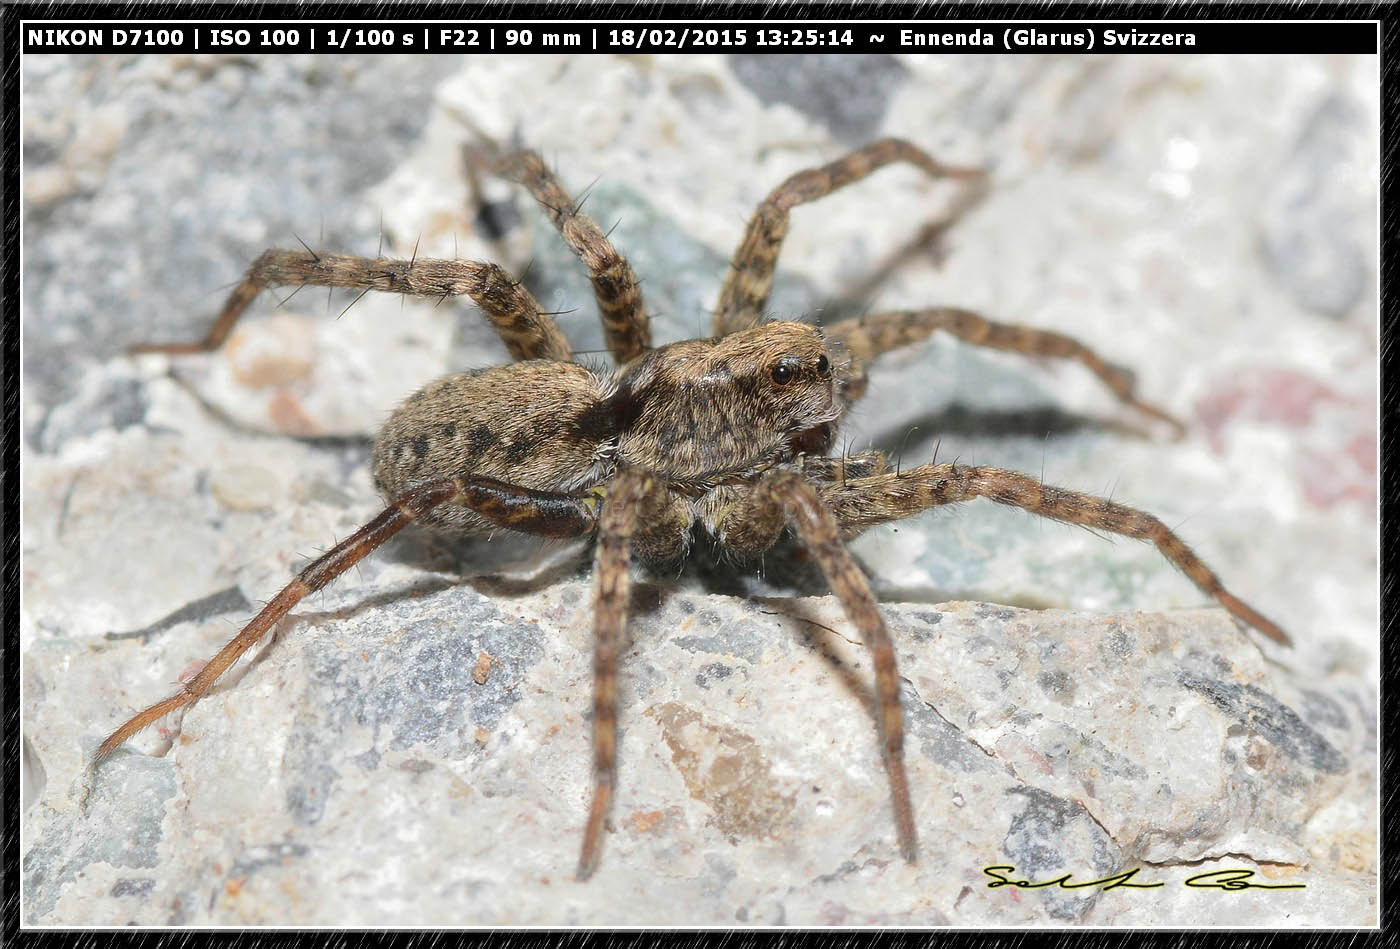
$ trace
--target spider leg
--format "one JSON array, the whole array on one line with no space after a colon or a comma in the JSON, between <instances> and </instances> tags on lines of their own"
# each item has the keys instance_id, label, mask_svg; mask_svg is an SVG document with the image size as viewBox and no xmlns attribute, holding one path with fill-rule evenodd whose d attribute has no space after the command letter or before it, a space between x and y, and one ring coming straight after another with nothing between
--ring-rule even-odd
<instances>
[{"instance_id":1,"label":"spider leg","mask_svg":"<svg viewBox=\"0 0 1400 949\"><path fill-rule=\"evenodd\" d=\"M107 737L98 748L92 762L93 768L125 741L165 715L202 697L231 665L310 592L322 588L365 557L409 523L442 504L462 504L504 528L550 537L572 537L590 533L595 525L600 496L596 491L573 494L552 493L513 486L493 479L454 477L429 481L406 492L370 522L310 564L276 596L176 694L136 714Z\"/></svg>"},{"instance_id":2,"label":"spider leg","mask_svg":"<svg viewBox=\"0 0 1400 949\"><path fill-rule=\"evenodd\" d=\"M863 572L841 542L838 521L815 487L793 471L775 471L764 476L741 504L730 511L720 524L721 540L737 553L755 552L771 545L789 522L811 551L848 616L870 648L873 660L885 765L889 778L898 840L905 859L912 864L917 858L917 841L903 758L903 722L894 645Z\"/></svg>"},{"instance_id":3,"label":"spider leg","mask_svg":"<svg viewBox=\"0 0 1400 949\"><path fill-rule=\"evenodd\" d=\"M941 243L945 235L954 224L988 196L991 182L984 176L960 190L950 201L938 218L927 223L911 238L882 261L857 283L844 290L842 295L849 300L862 300L869 297L899 269L908 263L921 259L941 264L945 253Z\"/></svg>"},{"instance_id":4,"label":"spider leg","mask_svg":"<svg viewBox=\"0 0 1400 949\"><path fill-rule=\"evenodd\" d=\"M618 713L617 667L626 627L630 585L629 563L634 540L641 540L650 557L662 554L656 515L675 510L675 501L654 474L630 468L619 473L608 485L598 521L595 566L596 577L593 722L594 786L577 873L578 880L585 880L596 870L601 850L603 824L615 786ZM671 520L667 545L674 554L682 549L690 520Z\"/></svg>"},{"instance_id":5,"label":"spider leg","mask_svg":"<svg viewBox=\"0 0 1400 949\"><path fill-rule=\"evenodd\" d=\"M606 235L593 220L582 212L537 152L528 150L497 154L485 150L494 171L525 186L549 216L567 244L588 268L609 349L619 364L627 362L651 347L650 327L637 278L628 261L617 252Z\"/></svg>"},{"instance_id":6,"label":"spider leg","mask_svg":"<svg viewBox=\"0 0 1400 949\"><path fill-rule=\"evenodd\" d=\"M464 294L480 306L515 360L542 359L572 361L572 350L558 327L523 286L495 264L464 260L367 258L302 250L270 249L259 256L227 300L204 340L190 343L146 343L131 347L129 352L182 354L213 351L221 346L247 307L266 286L321 286L380 291L439 299Z\"/></svg>"},{"instance_id":7,"label":"spider leg","mask_svg":"<svg viewBox=\"0 0 1400 949\"><path fill-rule=\"evenodd\" d=\"M852 360L843 394L849 401L858 398L864 391L865 368L877 355L927 338L936 331L944 331L964 342L993 349L1074 360L1086 366L1122 401L1143 414L1170 424L1178 436L1185 434L1185 425L1170 414L1138 398L1134 392L1134 376L1131 370L1108 362L1087 346L1064 334L1017 325L995 322L970 311L956 308L939 307L919 310L895 311L837 322L824 328L825 339L846 349Z\"/></svg>"},{"instance_id":8,"label":"spider leg","mask_svg":"<svg viewBox=\"0 0 1400 949\"><path fill-rule=\"evenodd\" d=\"M1155 516L1099 497L1043 484L1038 478L1005 469L939 464L921 466L896 474L886 474L823 486L821 492L847 537L876 524L907 518L935 506L983 498L1057 520L1152 542L1165 558L1182 571L1198 588L1215 599L1237 619L1283 645L1292 645L1284 630L1228 591L1195 552Z\"/></svg>"},{"instance_id":9,"label":"spider leg","mask_svg":"<svg viewBox=\"0 0 1400 949\"><path fill-rule=\"evenodd\" d=\"M734 256L715 311L713 331L717 337L758 325L773 282L775 264L788 229L790 209L796 205L814 201L863 178L882 166L898 161L904 161L922 168L932 176L979 181L985 176L983 170L950 166L937 161L926 152L904 140L887 138L872 143L824 166L799 172L791 176L770 193L758 207Z\"/></svg>"},{"instance_id":10,"label":"spider leg","mask_svg":"<svg viewBox=\"0 0 1400 949\"><path fill-rule=\"evenodd\" d=\"M868 477L874 475L882 474L888 470L889 462L884 453L876 450L869 450L835 457L804 456L802 470L809 480L820 482L831 482L842 483L848 479Z\"/></svg>"}]
</instances>

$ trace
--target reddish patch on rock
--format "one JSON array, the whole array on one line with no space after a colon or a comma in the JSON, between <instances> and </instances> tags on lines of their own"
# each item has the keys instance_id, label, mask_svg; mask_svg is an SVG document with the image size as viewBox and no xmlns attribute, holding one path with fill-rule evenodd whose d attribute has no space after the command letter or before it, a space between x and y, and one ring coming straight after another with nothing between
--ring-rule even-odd
<instances>
[{"instance_id":1,"label":"reddish patch on rock","mask_svg":"<svg viewBox=\"0 0 1400 949\"><path fill-rule=\"evenodd\" d=\"M482 651L477 658L472 675L473 680L476 684L481 685L487 681L492 664L493 658L489 653Z\"/></svg>"},{"instance_id":2,"label":"reddish patch on rock","mask_svg":"<svg viewBox=\"0 0 1400 949\"><path fill-rule=\"evenodd\" d=\"M1293 474L1306 501L1316 508L1329 509L1347 501L1375 506L1377 495L1377 436L1374 398L1350 395L1295 369L1247 368L1222 380L1195 403L1195 417L1207 433L1212 450L1224 455L1229 428L1239 422L1287 429L1294 449Z\"/></svg>"},{"instance_id":3,"label":"reddish patch on rock","mask_svg":"<svg viewBox=\"0 0 1400 949\"><path fill-rule=\"evenodd\" d=\"M304 410L299 401L288 389L279 389L273 397L269 400L267 410L269 417L278 431L288 435L305 436L321 435L323 431Z\"/></svg>"},{"instance_id":4,"label":"reddish patch on rock","mask_svg":"<svg viewBox=\"0 0 1400 949\"><path fill-rule=\"evenodd\" d=\"M317 352L314 330L308 320L283 315L263 320L236 329L224 348L224 356L231 368L234 377L241 385L259 389L285 385L309 377L315 364Z\"/></svg>"},{"instance_id":5,"label":"reddish patch on rock","mask_svg":"<svg viewBox=\"0 0 1400 949\"><path fill-rule=\"evenodd\" d=\"M1312 506L1323 508L1331 508L1342 502L1353 501L1372 506L1376 505L1377 493L1376 434L1355 434L1339 451L1322 448L1306 447L1299 450L1298 471L1305 497Z\"/></svg>"},{"instance_id":6,"label":"reddish patch on rock","mask_svg":"<svg viewBox=\"0 0 1400 949\"><path fill-rule=\"evenodd\" d=\"M1301 427L1311 423L1320 403L1347 403L1351 400L1308 375L1292 369L1248 369L1233 375L1196 401L1195 416L1209 433L1213 450L1223 452L1223 431L1228 424L1238 418L1254 421L1276 423L1286 427Z\"/></svg>"},{"instance_id":7,"label":"reddish patch on rock","mask_svg":"<svg viewBox=\"0 0 1400 949\"><path fill-rule=\"evenodd\" d=\"M651 811L634 811L627 821L639 832L648 832L654 830L661 821L664 815L659 809Z\"/></svg>"}]
</instances>

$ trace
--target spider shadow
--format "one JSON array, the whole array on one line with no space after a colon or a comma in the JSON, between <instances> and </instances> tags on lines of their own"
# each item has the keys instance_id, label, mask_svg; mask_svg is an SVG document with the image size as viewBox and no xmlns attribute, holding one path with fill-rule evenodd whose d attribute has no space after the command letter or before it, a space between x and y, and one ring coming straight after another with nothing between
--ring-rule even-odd
<instances>
[{"instance_id":1,"label":"spider shadow","mask_svg":"<svg viewBox=\"0 0 1400 949\"><path fill-rule=\"evenodd\" d=\"M878 731L881 713L878 698L868 675L864 674L840 655L834 647L838 640L849 641L836 630L822 622L814 605L809 600L762 596L752 598L755 603L767 608L762 611L783 619L804 645L818 655L829 667L832 673L847 691L859 701Z\"/></svg>"},{"instance_id":2,"label":"spider shadow","mask_svg":"<svg viewBox=\"0 0 1400 949\"><path fill-rule=\"evenodd\" d=\"M771 548L755 560L737 561L725 552L709 537L696 542L688 559L663 573L652 567L652 574L678 591L729 596L760 602L793 601L831 596L833 592L826 576L805 545L789 531ZM933 604L974 598L969 591L928 585L896 587L871 585L878 602L911 602ZM1003 605L1035 609L1048 608L1054 604L1016 600ZM873 573L861 562L861 568L868 578ZM861 559L852 552L859 564Z\"/></svg>"},{"instance_id":3,"label":"spider shadow","mask_svg":"<svg viewBox=\"0 0 1400 949\"><path fill-rule=\"evenodd\" d=\"M450 578L428 577L406 586L359 598L337 609L318 611L294 610L281 617L258 641L250 655L236 662L220 676L208 690L199 697L201 701L236 689L243 679L270 656L291 629L308 626L314 627L330 622L347 618L404 600L426 597L457 585ZM160 740L149 756L162 759L168 754L181 733L185 714L198 703L190 703L171 712L160 729ZM87 782L82 789L82 801L86 801L96 787L97 775L103 769L89 767ZM108 639L119 639L142 635L147 631L137 631L130 634L108 634ZM123 746L113 754L124 754L131 751Z\"/></svg>"},{"instance_id":4,"label":"spider shadow","mask_svg":"<svg viewBox=\"0 0 1400 949\"><path fill-rule=\"evenodd\" d=\"M382 561L401 564L437 576L355 602L344 610L303 616L333 618L411 597L425 596L457 586L467 586L487 597L520 599L573 579L594 582L592 539L563 542L503 531L487 537L438 533L414 524L386 542L377 554ZM751 560L737 560L697 526L687 556L661 564L635 563L628 616L635 618L660 612L675 593L729 596L767 605L786 604L783 615L791 615L804 599L831 596L828 579L807 548L789 531L770 550ZM893 588L885 585L875 589L878 601L934 604L976 598L968 591L930 585ZM1037 411L1026 416L1008 412L1007 429L1044 431L1045 413ZM1052 409L1047 415L1060 419L1059 431L1074 431L1093 422ZM1042 610L1055 604L1015 598L997 602L1014 607ZM810 627L827 628L803 612L795 617ZM966 414L968 427L980 425L981 415ZM835 653L825 652L834 662Z\"/></svg>"},{"instance_id":5,"label":"spider shadow","mask_svg":"<svg viewBox=\"0 0 1400 949\"><path fill-rule=\"evenodd\" d=\"M589 572L591 544L585 541L559 541L502 531L487 537L432 532L429 528L413 525L385 543L378 553L381 561L400 564L443 576L442 587L466 585L485 595L508 598L524 596L541 591L560 582Z\"/></svg>"},{"instance_id":6,"label":"spider shadow","mask_svg":"<svg viewBox=\"0 0 1400 949\"><path fill-rule=\"evenodd\" d=\"M402 538L387 558L422 569L452 574L456 579L441 578L441 588L465 585L486 596L506 598L525 597L571 579L593 579L592 540L561 542L503 532L494 538L441 535L424 530ZM652 615L662 609L675 589L667 569L641 564L630 590L628 617Z\"/></svg>"},{"instance_id":7,"label":"spider shadow","mask_svg":"<svg viewBox=\"0 0 1400 949\"><path fill-rule=\"evenodd\" d=\"M753 599L764 596L787 596L808 597L829 595L830 589L825 576L806 548L787 531L771 549L754 559L737 559L712 538L697 529L688 555L683 560L647 568L648 575L666 581L674 588L690 592Z\"/></svg>"},{"instance_id":8,"label":"spider shadow","mask_svg":"<svg viewBox=\"0 0 1400 949\"><path fill-rule=\"evenodd\" d=\"M408 596L426 595L463 584L488 597L523 598L569 580L593 580L592 540L562 542L503 532L489 538L435 533L425 528L409 527L378 551L381 559L438 575L434 579L358 601L357 606L383 605ZM819 598L831 595L829 581L806 547L789 532L759 558L737 561L712 538L697 528L688 555L681 559L657 564L635 561L629 616L647 615L662 609L672 593L727 596L763 602L768 598ZM970 598L967 591L930 586L877 589L876 596L880 601L938 603ZM1016 600L1003 605L1042 610L1054 604Z\"/></svg>"},{"instance_id":9,"label":"spider shadow","mask_svg":"<svg viewBox=\"0 0 1400 949\"><path fill-rule=\"evenodd\" d=\"M952 402L939 409L931 410L875 435L871 441L871 446L894 458L908 452L911 444L918 449L941 437L972 439L1055 438L1097 432L1150 441L1154 436L1146 427L1119 419L1093 416L1070 412L1055 406L1028 406L1020 409L992 410L972 407L960 402ZM914 440L910 439L910 432L928 433Z\"/></svg>"},{"instance_id":10,"label":"spider shadow","mask_svg":"<svg viewBox=\"0 0 1400 949\"><path fill-rule=\"evenodd\" d=\"M459 585L448 577L426 577L404 586L358 598L338 608L318 611L294 610L278 620L259 642L255 651L247 661L238 663L218 679L214 687L201 698L234 688L251 669L262 663L278 645L290 629L304 625L313 627L353 617L382 607L412 599L421 599Z\"/></svg>"}]
</instances>

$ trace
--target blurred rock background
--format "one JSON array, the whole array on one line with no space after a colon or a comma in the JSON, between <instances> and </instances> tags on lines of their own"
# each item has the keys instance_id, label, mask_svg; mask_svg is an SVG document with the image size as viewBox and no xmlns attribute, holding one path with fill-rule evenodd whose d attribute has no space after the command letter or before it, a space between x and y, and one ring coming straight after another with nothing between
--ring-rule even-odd
<instances>
[{"instance_id":1,"label":"blurred rock background","mask_svg":"<svg viewBox=\"0 0 1400 949\"><path fill-rule=\"evenodd\" d=\"M23 63L23 567L25 919L35 923L1090 923L1364 924L1375 919L1377 66L1374 57L27 57ZM932 244L903 253L957 191L897 167L795 212L771 312L818 321L941 302L1071 334L1137 371L1142 394L1189 422L1182 442L1141 424L1080 367L1035 362L938 339L883 359L844 433L846 445L1022 469L1156 513L1299 644L1289 652L1236 629L1154 551L979 502L870 532L854 542L901 644L911 775L926 860L914 869L899 862L868 703L868 662L811 569L777 554L749 572L707 562L644 583L624 672L621 786L601 871L587 886L571 881L587 792L590 586L586 550L522 541L403 537L293 614L276 644L186 716L172 749L154 729L109 763L80 811L82 761L108 730L218 648L297 568L378 511L367 468L370 436L397 401L440 373L504 360L504 350L471 306L317 290L267 292L219 354L173 359L122 355L134 341L199 338L248 264L266 246L495 259L524 278L580 351L602 349L586 274L527 198L497 180L481 183L508 232L493 240L475 216L458 150L482 133L539 147L641 275L658 343L708 333L708 314L749 212L783 178L882 135L906 136L945 160L990 168L991 193ZM1169 880L1170 898L987 891L982 866L1089 877L1147 864L1143 877ZM1231 898L1177 886L1186 875L1240 863L1308 886ZM645 904L655 918L616 915Z\"/></svg>"}]
</instances>

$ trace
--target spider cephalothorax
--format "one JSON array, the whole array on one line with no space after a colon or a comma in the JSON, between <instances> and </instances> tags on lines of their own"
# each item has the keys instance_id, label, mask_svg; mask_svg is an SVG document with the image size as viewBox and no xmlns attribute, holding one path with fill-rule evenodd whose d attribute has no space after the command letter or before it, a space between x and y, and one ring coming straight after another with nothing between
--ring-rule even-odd
<instances>
[{"instance_id":1,"label":"spider cephalothorax","mask_svg":"<svg viewBox=\"0 0 1400 949\"><path fill-rule=\"evenodd\" d=\"M575 363L567 340L526 290L495 265L470 261L369 259L299 250L268 250L255 262L202 343L140 346L142 350L176 353L216 348L263 286L334 286L436 297L466 294L480 306L517 361L509 365L448 376L411 395L383 427L374 450L373 480L390 505L369 523L308 566L176 694L132 717L101 744L95 762L162 715L193 702L305 595L329 583L410 522L476 534L504 528L547 537L596 536L594 787L578 874L586 878L596 867L616 770L617 660L626 620L630 557L669 561L684 554L697 524L738 557L762 553L791 527L821 568L873 656L879 719L900 847L908 860L916 859L916 835L903 764L903 726L893 645L867 581L841 541L867 528L977 496L1063 521L1150 541L1180 570L1239 619L1281 643L1288 640L1278 627L1225 590L1213 572L1158 518L1101 498L1045 485L1037 478L993 467L933 463L893 473L880 452L828 457L844 410L865 391L867 365L879 354L943 331L972 344L1082 362L1129 406L1181 428L1169 415L1135 397L1131 374L1068 336L994 321L949 307L882 313L816 328L796 322L764 322L762 316L791 206L823 196L893 161L910 162L932 174L980 183L977 171L943 166L909 143L886 138L825 166L794 174L761 203L731 264L714 316L714 337L653 348L637 279L603 233L577 208L536 153L470 149L468 159L518 179L533 193L590 272L616 368L612 373Z\"/></svg>"},{"instance_id":2,"label":"spider cephalothorax","mask_svg":"<svg viewBox=\"0 0 1400 949\"><path fill-rule=\"evenodd\" d=\"M710 472L735 472L790 459L799 452L824 454L842 410L831 361L819 330L801 323L766 323L722 338L681 342L650 350L609 374L574 364L530 361L447 377L411 396L388 420L376 445L375 468L376 487L390 498L433 472L449 471L506 479L524 487L558 490L600 481L619 467L640 467L669 479L697 479Z\"/></svg>"}]
</instances>

